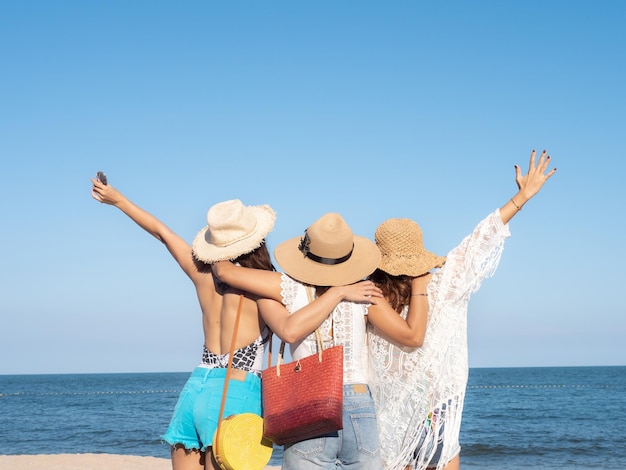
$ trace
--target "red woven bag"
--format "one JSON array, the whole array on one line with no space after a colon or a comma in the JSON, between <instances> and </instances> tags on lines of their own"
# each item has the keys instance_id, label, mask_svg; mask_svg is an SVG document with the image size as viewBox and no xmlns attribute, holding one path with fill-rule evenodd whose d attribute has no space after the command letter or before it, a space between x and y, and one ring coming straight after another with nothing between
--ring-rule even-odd
<instances>
[{"instance_id":1,"label":"red woven bag","mask_svg":"<svg viewBox=\"0 0 626 470\"><path fill-rule=\"evenodd\" d=\"M285 345L282 341L277 366L269 367L262 372L262 386L264 437L279 445L296 442L319 436L342 429L343 401L343 345L323 349L320 332L316 330L318 345L318 353L286 364L281 364Z\"/></svg>"}]
</instances>

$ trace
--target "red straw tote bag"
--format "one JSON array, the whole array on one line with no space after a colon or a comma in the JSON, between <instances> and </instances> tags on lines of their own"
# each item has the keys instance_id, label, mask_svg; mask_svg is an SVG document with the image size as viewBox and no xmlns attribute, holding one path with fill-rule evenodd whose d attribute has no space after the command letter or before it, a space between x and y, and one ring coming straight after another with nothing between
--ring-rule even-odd
<instances>
[{"instance_id":1,"label":"red straw tote bag","mask_svg":"<svg viewBox=\"0 0 626 470\"><path fill-rule=\"evenodd\" d=\"M269 367L262 372L262 386L264 437L279 445L283 445L316 437L342 429L343 403L343 346L339 345L324 349L319 327L316 331L318 353L286 364L282 364L285 345L282 341L276 366ZM271 338L269 360L271 364Z\"/></svg>"}]
</instances>

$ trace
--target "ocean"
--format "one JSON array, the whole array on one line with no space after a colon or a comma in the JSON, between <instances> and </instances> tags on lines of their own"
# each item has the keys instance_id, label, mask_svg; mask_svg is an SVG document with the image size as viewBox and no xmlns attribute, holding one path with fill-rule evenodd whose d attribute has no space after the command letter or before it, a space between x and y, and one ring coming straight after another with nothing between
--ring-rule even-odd
<instances>
[{"instance_id":1,"label":"ocean","mask_svg":"<svg viewBox=\"0 0 626 470\"><path fill-rule=\"evenodd\" d=\"M626 469L626 366L604 367L471 368L461 431L461 461L463 469ZM179 393L188 377L188 373L125 373L116 374L0 375L0 454L111 453L169 458L169 447L159 439L168 424ZM280 465L281 449L276 448L269 464Z\"/></svg>"}]
</instances>

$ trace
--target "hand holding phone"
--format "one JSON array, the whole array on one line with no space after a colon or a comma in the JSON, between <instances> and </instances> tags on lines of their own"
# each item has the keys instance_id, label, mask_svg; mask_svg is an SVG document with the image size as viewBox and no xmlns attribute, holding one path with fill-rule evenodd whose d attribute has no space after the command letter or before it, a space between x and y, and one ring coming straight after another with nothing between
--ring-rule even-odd
<instances>
[{"instance_id":1,"label":"hand holding phone","mask_svg":"<svg viewBox=\"0 0 626 470\"><path fill-rule=\"evenodd\" d=\"M102 184L107 185L107 178L104 172L100 171L98 171L96 176L97 180L101 182Z\"/></svg>"}]
</instances>

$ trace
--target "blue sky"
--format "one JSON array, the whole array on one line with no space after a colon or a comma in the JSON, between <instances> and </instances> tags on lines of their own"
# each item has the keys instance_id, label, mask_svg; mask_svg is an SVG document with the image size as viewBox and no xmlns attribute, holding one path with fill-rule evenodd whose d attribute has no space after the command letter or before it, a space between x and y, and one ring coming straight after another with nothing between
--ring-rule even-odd
<instances>
[{"instance_id":1,"label":"blue sky","mask_svg":"<svg viewBox=\"0 0 626 470\"><path fill-rule=\"evenodd\" d=\"M162 246L115 209L91 200L89 178L102 169L112 184L190 241L205 223L206 211L215 202L238 197L248 204L271 204L279 218L267 241L271 249L284 239L296 236L325 212L340 212L356 233L372 238L376 226L388 217L411 217L422 226L427 248L444 256L485 216L515 194L514 163L526 169L530 150L548 149L558 172L511 223L512 234L495 277L486 281L469 306L470 367L626 365L626 301L624 295L624 192L626 108L626 3L618 1L323 1L307 2L25 1L0 4L0 129L2 229L0 233L0 374L167 371L190 371L200 360L202 341L200 314L192 285Z\"/></svg>"}]
</instances>

